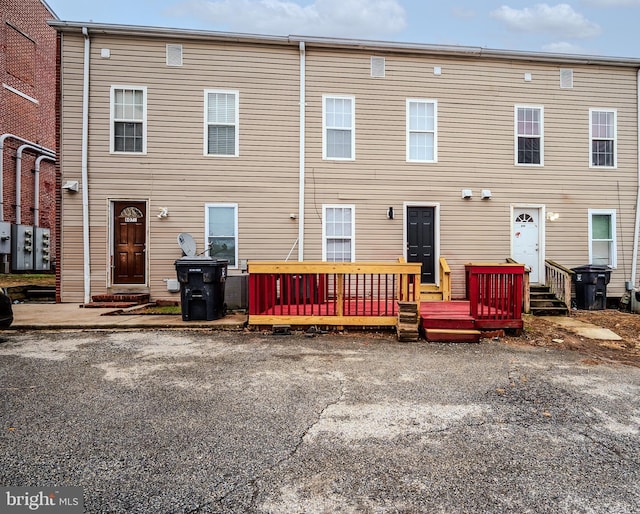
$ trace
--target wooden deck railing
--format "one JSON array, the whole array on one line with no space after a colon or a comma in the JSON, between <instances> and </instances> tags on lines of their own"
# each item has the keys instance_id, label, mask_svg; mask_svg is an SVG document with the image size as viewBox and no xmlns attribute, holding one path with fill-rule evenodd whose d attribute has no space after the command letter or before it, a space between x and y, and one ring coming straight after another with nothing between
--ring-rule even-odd
<instances>
[{"instance_id":1,"label":"wooden deck railing","mask_svg":"<svg viewBox=\"0 0 640 514\"><path fill-rule=\"evenodd\" d=\"M573 271L551 260L545 260L545 284L556 297L562 301L568 309L571 309L571 291Z\"/></svg>"},{"instance_id":2,"label":"wooden deck railing","mask_svg":"<svg viewBox=\"0 0 640 514\"><path fill-rule=\"evenodd\" d=\"M440 257L439 261L440 267L440 289L442 292L442 301L451 301L451 291L452 287L451 278L451 271L449 265L444 257Z\"/></svg>"},{"instance_id":3,"label":"wooden deck railing","mask_svg":"<svg viewBox=\"0 0 640 514\"><path fill-rule=\"evenodd\" d=\"M476 321L476 327L481 329L504 328L522 329L523 325L522 317L524 265L507 263L503 264L481 263L472 263L465 266L466 276L466 288L467 298L470 302L471 315Z\"/></svg>"},{"instance_id":4,"label":"wooden deck railing","mask_svg":"<svg viewBox=\"0 0 640 514\"><path fill-rule=\"evenodd\" d=\"M248 265L249 277L249 325L289 324L294 325L363 326L395 326L398 322L398 301L420 301L420 285L421 265L417 263L361 263L250 261Z\"/></svg>"}]
</instances>

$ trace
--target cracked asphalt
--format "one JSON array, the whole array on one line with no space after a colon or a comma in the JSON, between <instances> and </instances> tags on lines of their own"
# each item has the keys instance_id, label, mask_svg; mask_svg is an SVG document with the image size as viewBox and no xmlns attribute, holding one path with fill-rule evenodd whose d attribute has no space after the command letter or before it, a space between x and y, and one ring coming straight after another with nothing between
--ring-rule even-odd
<instances>
[{"instance_id":1,"label":"cracked asphalt","mask_svg":"<svg viewBox=\"0 0 640 514\"><path fill-rule=\"evenodd\" d=\"M480 345L407 344L379 334L273 336L269 333L190 331L5 332L0 343L0 483L5 486L83 486L86 512L147 513L271 512L276 513L518 512L639 512L640 506L640 368L586 364L577 353L483 341Z\"/></svg>"}]
</instances>

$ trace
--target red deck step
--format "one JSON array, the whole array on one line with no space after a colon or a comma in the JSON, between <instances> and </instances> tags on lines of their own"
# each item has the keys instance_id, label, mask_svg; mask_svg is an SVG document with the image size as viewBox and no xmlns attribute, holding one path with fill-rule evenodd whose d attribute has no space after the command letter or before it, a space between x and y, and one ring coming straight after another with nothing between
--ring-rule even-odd
<instances>
[{"instance_id":1,"label":"red deck step","mask_svg":"<svg viewBox=\"0 0 640 514\"><path fill-rule=\"evenodd\" d=\"M424 329L446 329L469 330L475 329L475 320L470 314L470 305L468 301L451 301L447 302L433 301L421 302L421 324Z\"/></svg>"},{"instance_id":2,"label":"red deck step","mask_svg":"<svg viewBox=\"0 0 640 514\"><path fill-rule=\"evenodd\" d=\"M446 302L436 301L426 301L421 303L421 326L427 341L438 342L479 342L481 335L480 331L476 330L474 318L470 314L470 303L467 301L450 301Z\"/></svg>"}]
</instances>

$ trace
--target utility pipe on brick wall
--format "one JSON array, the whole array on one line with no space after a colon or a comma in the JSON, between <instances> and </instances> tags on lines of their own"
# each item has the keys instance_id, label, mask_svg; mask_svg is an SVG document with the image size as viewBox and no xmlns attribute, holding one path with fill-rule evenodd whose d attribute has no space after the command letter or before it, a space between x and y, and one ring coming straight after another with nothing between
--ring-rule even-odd
<instances>
[{"instance_id":1,"label":"utility pipe on brick wall","mask_svg":"<svg viewBox=\"0 0 640 514\"><path fill-rule=\"evenodd\" d=\"M31 147L44 154L50 155L55 157L55 151L28 140L13 134L5 133L0 138L0 221L4 221L4 199L3 182L4 170L3 166L4 160L4 142L8 139L14 139L20 142L30 145Z\"/></svg>"},{"instance_id":2,"label":"utility pipe on brick wall","mask_svg":"<svg viewBox=\"0 0 640 514\"><path fill-rule=\"evenodd\" d=\"M49 160L55 163L55 158L51 156L47 155L41 155L36 159L35 166L35 175L34 179L35 183L34 200L34 222L36 226L40 226L40 221L39 217L40 209L40 189L39 185L40 175L40 164L42 160Z\"/></svg>"},{"instance_id":3,"label":"utility pipe on brick wall","mask_svg":"<svg viewBox=\"0 0 640 514\"><path fill-rule=\"evenodd\" d=\"M634 234L634 240L632 264L630 284L632 288L636 287L637 268L640 225L640 68L637 71L637 123L637 137L636 141L637 149L637 164L638 168L637 185L637 193L636 214Z\"/></svg>"},{"instance_id":4,"label":"utility pipe on brick wall","mask_svg":"<svg viewBox=\"0 0 640 514\"><path fill-rule=\"evenodd\" d=\"M16 213L15 218L16 224L21 224L21 195L22 155L25 150L36 150L39 154L40 152L37 147L30 144L23 144L18 148L16 156L16 172L15 183L16 205ZM44 154L48 157L55 160L54 154ZM37 219L35 224L37 225Z\"/></svg>"},{"instance_id":5,"label":"utility pipe on brick wall","mask_svg":"<svg viewBox=\"0 0 640 514\"><path fill-rule=\"evenodd\" d=\"M83 87L82 104L82 129L81 152L82 207L83 247L84 300L84 303L89 303L91 299L90 253L89 242L89 207L88 184L88 140L89 118L89 87L90 55L90 40L87 27L83 27L82 32L84 39Z\"/></svg>"},{"instance_id":6,"label":"utility pipe on brick wall","mask_svg":"<svg viewBox=\"0 0 640 514\"><path fill-rule=\"evenodd\" d=\"M299 42L300 62L300 110L299 157L300 161L299 180L299 195L298 218L298 261L304 261L304 236L305 214L305 141L306 95L306 57L305 42Z\"/></svg>"}]
</instances>

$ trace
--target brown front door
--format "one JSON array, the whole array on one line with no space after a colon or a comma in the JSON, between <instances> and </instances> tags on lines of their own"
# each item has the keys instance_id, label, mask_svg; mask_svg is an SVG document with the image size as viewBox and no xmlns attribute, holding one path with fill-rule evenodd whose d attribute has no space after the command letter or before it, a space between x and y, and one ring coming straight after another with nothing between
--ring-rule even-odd
<instances>
[{"instance_id":1,"label":"brown front door","mask_svg":"<svg viewBox=\"0 0 640 514\"><path fill-rule=\"evenodd\" d=\"M119 201L114 203L114 240L113 263L113 284L145 284L146 280L145 272L146 266L146 202L125 202Z\"/></svg>"}]
</instances>

